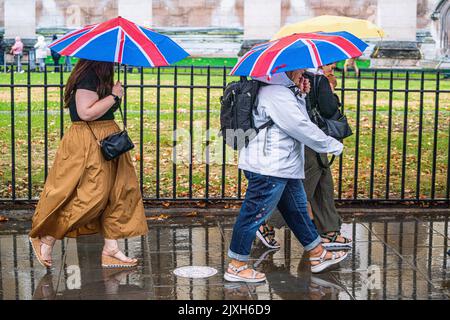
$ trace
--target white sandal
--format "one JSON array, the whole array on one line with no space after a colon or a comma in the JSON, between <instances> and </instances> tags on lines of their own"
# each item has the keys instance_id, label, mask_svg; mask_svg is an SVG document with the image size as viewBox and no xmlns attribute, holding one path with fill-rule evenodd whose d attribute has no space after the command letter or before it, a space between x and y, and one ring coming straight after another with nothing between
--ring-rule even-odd
<instances>
[{"instance_id":1,"label":"white sandal","mask_svg":"<svg viewBox=\"0 0 450 320\"><path fill-rule=\"evenodd\" d=\"M227 268L232 270L232 273L227 271L224 275L224 279L231 282L241 282L254 283L266 281L266 277L264 274L264 277L260 278L256 278L256 277L259 272L255 271L257 270L251 269L252 273L251 277L247 277L239 276L238 274L243 271L249 269L249 265L244 265L240 267L237 267L230 263Z\"/></svg>"},{"instance_id":2,"label":"white sandal","mask_svg":"<svg viewBox=\"0 0 450 320\"><path fill-rule=\"evenodd\" d=\"M309 261L319 261L319 263L315 265L311 265L311 272L313 273L317 273L321 272L331 266L339 263L345 259L348 255L349 254L345 252L342 256L338 257L336 253L337 252L331 252L332 256L331 259L329 259L325 260L325 257L328 251L324 249L320 257L317 257L309 258Z\"/></svg>"}]
</instances>

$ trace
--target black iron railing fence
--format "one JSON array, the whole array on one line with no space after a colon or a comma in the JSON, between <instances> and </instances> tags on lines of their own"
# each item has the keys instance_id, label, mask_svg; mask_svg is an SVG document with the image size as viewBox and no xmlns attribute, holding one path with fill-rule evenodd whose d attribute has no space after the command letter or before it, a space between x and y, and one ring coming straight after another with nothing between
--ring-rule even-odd
<instances>
[{"instance_id":1,"label":"black iron railing fence","mask_svg":"<svg viewBox=\"0 0 450 320\"><path fill-rule=\"evenodd\" d=\"M354 135L345 141L345 152L333 166L337 201L345 202L376 203L387 202L423 202L450 203L450 138L450 71L412 70L386 70L362 69L359 75L338 73L338 94L343 104L343 110L351 121ZM129 131L136 145L132 152L143 196L146 201L185 200L241 200L245 193L245 180L237 166L237 154L225 146L218 135L220 103L219 99L227 83L236 78L228 76L230 69L225 67L212 67L177 66L173 67L149 69L123 68L120 76L125 88L123 107ZM38 198L60 139L70 124L68 112L63 107L64 85L69 75L60 68L56 73L51 66L42 73L35 73L25 67L25 74L15 73L11 67L8 73L0 74L0 200L8 202L35 202Z\"/></svg>"}]
</instances>

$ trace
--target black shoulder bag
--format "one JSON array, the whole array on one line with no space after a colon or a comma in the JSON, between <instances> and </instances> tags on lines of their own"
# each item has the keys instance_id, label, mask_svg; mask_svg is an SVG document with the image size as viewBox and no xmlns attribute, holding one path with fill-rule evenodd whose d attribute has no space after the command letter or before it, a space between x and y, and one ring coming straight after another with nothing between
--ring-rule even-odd
<instances>
[{"instance_id":1,"label":"black shoulder bag","mask_svg":"<svg viewBox=\"0 0 450 320\"><path fill-rule=\"evenodd\" d=\"M342 140L352 135L353 133L348 123L346 116L342 114L339 108L337 109L335 114L331 118L327 118L323 117L320 113L318 100L319 94L319 85L322 77L314 76L313 79L313 92L315 100L314 105L310 106L309 114L312 122L314 122L325 134L334 138L338 140ZM317 159L320 166L324 168L329 168L332 164L335 159L334 155L327 166L322 161L320 154L316 153Z\"/></svg>"},{"instance_id":2,"label":"black shoulder bag","mask_svg":"<svg viewBox=\"0 0 450 320\"><path fill-rule=\"evenodd\" d=\"M99 145L104 158L108 161L112 160L118 157L122 154L134 148L134 145L127 133L126 126L124 120L123 114L119 103L119 108L123 124L123 130L119 132L110 135L103 140L99 141L93 131L88 122L86 122L93 135L95 139ZM115 96L116 103L117 100Z\"/></svg>"}]
</instances>

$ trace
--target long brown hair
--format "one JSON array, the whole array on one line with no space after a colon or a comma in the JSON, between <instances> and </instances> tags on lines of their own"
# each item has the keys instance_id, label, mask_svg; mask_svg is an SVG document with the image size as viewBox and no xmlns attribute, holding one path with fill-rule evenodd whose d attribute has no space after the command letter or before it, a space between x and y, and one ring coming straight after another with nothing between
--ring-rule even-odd
<instances>
[{"instance_id":1,"label":"long brown hair","mask_svg":"<svg viewBox=\"0 0 450 320\"><path fill-rule=\"evenodd\" d=\"M97 77L97 86L96 90L100 100L111 94L114 83L114 64L109 62L91 61L93 60L80 59L74 68L69 78L65 87L64 102L65 107L68 108L73 94L75 93L77 83L91 70L94 71Z\"/></svg>"}]
</instances>

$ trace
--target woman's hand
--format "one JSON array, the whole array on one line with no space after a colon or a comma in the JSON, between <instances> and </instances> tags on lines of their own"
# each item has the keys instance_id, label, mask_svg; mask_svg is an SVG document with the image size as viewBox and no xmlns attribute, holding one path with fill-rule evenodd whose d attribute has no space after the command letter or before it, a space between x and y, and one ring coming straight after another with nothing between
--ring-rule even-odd
<instances>
[{"instance_id":1,"label":"woman's hand","mask_svg":"<svg viewBox=\"0 0 450 320\"><path fill-rule=\"evenodd\" d=\"M309 93L311 89L311 85L310 81L306 77L302 77L299 84L298 83L298 87L300 91L301 92L307 94Z\"/></svg>"},{"instance_id":2,"label":"woman's hand","mask_svg":"<svg viewBox=\"0 0 450 320\"><path fill-rule=\"evenodd\" d=\"M114 85L112 89L112 93L120 98L124 97L123 96L124 92L122 85L120 81L117 81L115 85Z\"/></svg>"}]
</instances>

